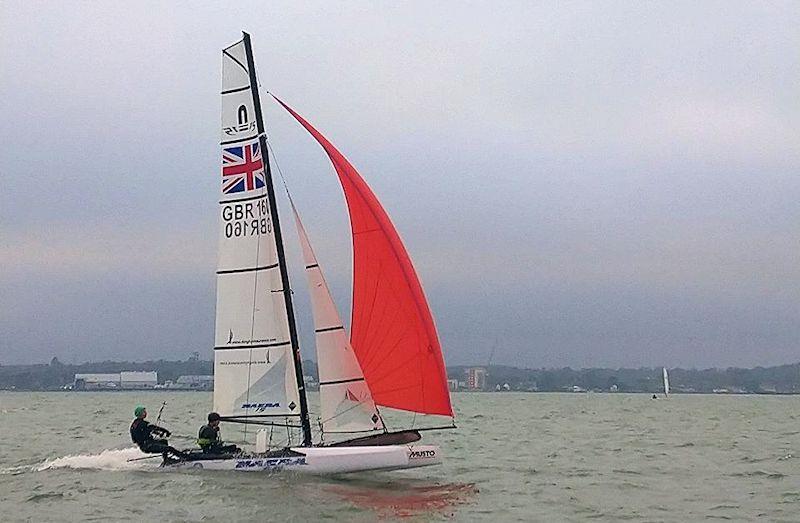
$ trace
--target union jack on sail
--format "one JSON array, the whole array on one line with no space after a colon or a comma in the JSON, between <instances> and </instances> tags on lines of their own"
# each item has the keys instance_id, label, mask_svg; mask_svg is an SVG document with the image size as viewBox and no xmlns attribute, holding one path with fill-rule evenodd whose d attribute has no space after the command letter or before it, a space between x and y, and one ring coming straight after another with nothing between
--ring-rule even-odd
<instances>
[{"instance_id":1,"label":"union jack on sail","mask_svg":"<svg viewBox=\"0 0 800 523\"><path fill-rule=\"evenodd\" d=\"M231 147L223 147L222 152L222 193L227 194L249 191L261 188L265 186L264 168L259 141L248 144Z\"/></svg>"}]
</instances>

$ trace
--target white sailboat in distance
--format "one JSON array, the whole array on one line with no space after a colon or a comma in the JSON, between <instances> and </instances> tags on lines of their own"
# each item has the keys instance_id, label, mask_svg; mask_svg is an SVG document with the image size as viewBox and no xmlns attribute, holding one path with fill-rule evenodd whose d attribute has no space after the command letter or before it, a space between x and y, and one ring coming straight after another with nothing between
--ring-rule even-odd
<instances>
[{"instance_id":1,"label":"white sailboat in distance","mask_svg":"<svg viewBox=\"0 0 800 523\"><path fill-rule=\"evenodd\" d=\"M665 397L669 397L670 391L670 387L668 374L667 369L664 367L662 368L663 372L663 379L664 391Z\"/></svg>"},{"instance_id":2,"label":"white sailboat in distance","mask_svg":"<svg viewBox=\"0 0 800 523\"><path fill-rule=\"evenodd\" d=\"M412 468L441 463L440 447L420 444L420 431L455 427L442 352L432 315L408 253L385 210L359 173L325 137L285 103L275 98L313 137L331 160L344 192L349 212L353 250L353 295L351 333L348 337L299 214L292 204L311 295L319 371L321 408L316 436L312 431L279 214L277 206L250 38L246 32L241 40L223 50L222 79L222 169L214 363L214 410L221 415L228 437L255 443L253 451L243 454L206 454L193 450L169 467L256 471L290 470L305 473L331 473ZM411 413L417 419L433 420L428 426L389 431L384 420L387 413Z\"/></svg>"}]
</instances>

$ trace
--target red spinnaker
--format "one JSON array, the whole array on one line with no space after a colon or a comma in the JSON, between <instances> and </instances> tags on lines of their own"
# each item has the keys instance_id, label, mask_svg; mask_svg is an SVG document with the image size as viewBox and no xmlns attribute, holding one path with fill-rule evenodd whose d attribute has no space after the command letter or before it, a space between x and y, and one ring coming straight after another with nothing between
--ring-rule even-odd
<instances>
[{"instance_id":1,"label":"red spinnaker","mask_svg":"<svg viewBox=\"0 0 800 523\"><path fill-rule=\"evenodd\" d=\"M352 232L354 269L351 343L376 404L387 407L428 414L452 416L445 366L435 325L421 285L408 254L395 228L377 198L357 171L334 146L302 117L280 100L276 100L317 140L329 157L339 177L348 205Z\"/></svg>"}]
</instances>

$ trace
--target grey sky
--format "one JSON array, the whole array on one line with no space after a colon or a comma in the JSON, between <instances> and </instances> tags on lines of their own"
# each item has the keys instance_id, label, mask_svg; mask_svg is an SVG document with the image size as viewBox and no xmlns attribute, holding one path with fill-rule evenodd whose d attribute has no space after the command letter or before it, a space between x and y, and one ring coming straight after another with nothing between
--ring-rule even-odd
<instances>
[{"instance_id":1,"label":"grey sky","mask_svg":"<svg viewBox=\"0 0 800 523\"><path fill-rule=\"evenodd\" d=\"M358 168L385 205L405 241L428 293L449 364L484 362L497 342L495 362L532 366L693 366L762 365L800 361L800 60L800 3L533 3L237 3L237 8L153 3L121 8L111 3L25 2L0 3L0 330L0 363L44 361L55 355L64 360L182 358L195 349L211 357L216 253L220 48L238 39L242 28L252 33L262 87L279 95L326 134ZM267 129L345 318L349 314L350 252L347 217L338 182L321 150L294 121L267 101ZM304 280L292 273L306 356L313 353ZM300 264L290 220L285 220L291 257Z\"/></svg>"}]
</instances>

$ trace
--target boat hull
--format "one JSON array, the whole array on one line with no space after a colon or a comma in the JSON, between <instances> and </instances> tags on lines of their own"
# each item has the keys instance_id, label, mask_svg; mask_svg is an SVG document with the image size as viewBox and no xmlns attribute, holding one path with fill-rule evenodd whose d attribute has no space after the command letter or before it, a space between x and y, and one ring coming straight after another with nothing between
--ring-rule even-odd
<instances>
[{"instance_id":1,"label":"boat hull","mask_svg":"<svg viewBox=\"0 0 800 523\"><path fill-rule=\"evenodd\" d=\"M221 459L210 459L194 461L183 461L167 465L168 468L205 470L228 470L258 472L266 472L289 471L306 474L337 474L376 470L393 470L422 467L440 464L442 460L439 447L434 445L390 445L386 446L320 447L299 447L291 448L291 455L272 457L265 455L254 455Z\"/></svg>"}]
</instances>

